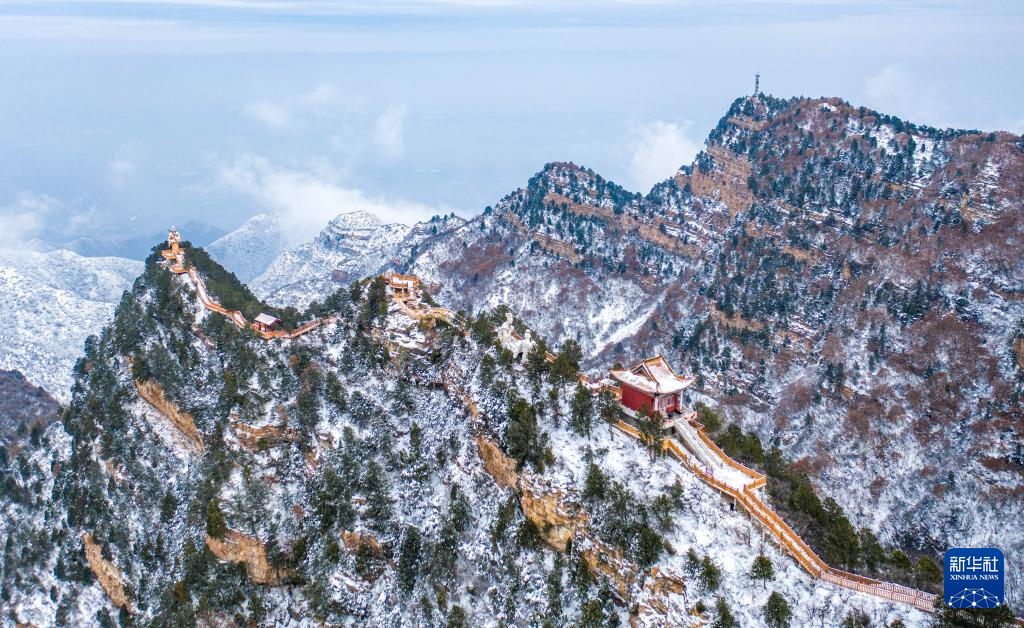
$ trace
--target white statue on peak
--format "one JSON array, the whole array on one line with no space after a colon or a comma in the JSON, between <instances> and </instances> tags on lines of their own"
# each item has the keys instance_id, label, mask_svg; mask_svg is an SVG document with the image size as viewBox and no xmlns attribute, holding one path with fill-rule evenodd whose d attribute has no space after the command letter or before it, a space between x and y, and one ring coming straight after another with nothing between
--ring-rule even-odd
<instances>
[{"instance_id":1,"label":"white statue on peak","mask_svg":"<svg viewBox=\"0 0 1024 628\"><path fill-rule=\"evenodd\" d=\"M525 333L525 338L519 338L514 329L513 322L513 315L510 313L506 313L506 319L498 329L497 334L498 339L501 346L510 351L513 355L513 359L517 360L524 359L533 349L536 345L536 341L532 339L532 333L529 329Z\"/></svg>"}]
</instances>

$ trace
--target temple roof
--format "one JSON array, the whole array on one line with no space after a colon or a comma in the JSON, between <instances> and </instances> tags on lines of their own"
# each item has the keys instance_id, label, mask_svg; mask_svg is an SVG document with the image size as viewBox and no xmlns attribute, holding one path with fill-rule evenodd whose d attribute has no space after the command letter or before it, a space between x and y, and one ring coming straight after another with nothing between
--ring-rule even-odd
<instances>
[{"instance_id":1,"label":"temple roof","mask_svg":"<svg viewBox=\"0 0 1024 628\"><path fill-rule=\"evenodd\" d=\"M255 318L255 322L264 325L271 326L281 322L281 321L277 318L265 313L261 313Z\"/></svg>"},{"instance_id":2,"label":"temple roof","mask_svg":"<svg viewBox=\"0 0 1024 628\"><path fill-rule=\"evenodd\" d=\"M644 360L630 370L611 370L610 375L616 380L633 388L649 394L660 395L677 393L688 387L694 382L694 378L680 376L673 371L662 355Z\"/></svg>"}]
</instances>

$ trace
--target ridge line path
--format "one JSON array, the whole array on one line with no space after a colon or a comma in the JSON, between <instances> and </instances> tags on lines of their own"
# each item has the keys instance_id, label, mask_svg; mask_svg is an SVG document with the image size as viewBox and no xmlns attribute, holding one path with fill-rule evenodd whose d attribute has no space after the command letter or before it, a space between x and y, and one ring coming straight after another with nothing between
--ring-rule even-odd
<instances>
[{"instance_id":1,"label":"ridge line path","mask_svg":"<svg viewBox=\"0 0 1024 628\"><path fill-rule=\"evenodd\" d=\"M325 324L336 320L336 316L329 316L311 321L290 332L283 330L274 330L266 331L258 328L247 320L240 310L229 310L211 298L204 282L195 267L184 268L183 252L178 254L177 258L167 256L171 251L162 251L166 259L174 259L175 263L168 265L168 269L172 272L179 275L187 275L189 282L196 291L200 302L205 308L225 316L240 329L251 329L258 335L266 340L278 338L287 339L294 339Z\"/></svg>"}]
</instances>

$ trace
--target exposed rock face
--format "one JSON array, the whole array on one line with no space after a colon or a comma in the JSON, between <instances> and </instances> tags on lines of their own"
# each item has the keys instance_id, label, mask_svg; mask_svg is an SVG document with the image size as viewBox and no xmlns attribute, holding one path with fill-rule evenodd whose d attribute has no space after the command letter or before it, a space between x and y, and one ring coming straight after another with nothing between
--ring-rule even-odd
<instances>
[{"instance_id":1,"label":"exposed rock face","mask_svg":"<svg viewBox=\"0 0 1024 628\"><path fill-rule=\"evenodd\" d=\"M206 543L212 553L220 559L225 561L244 564L252 583L277 586L289 582L293 576L289 570L281 568L274 569L268 562L263 541L229 529L220 540L206 534Z\"/></svg>"},{"instance_id":2,"label":"exposed rock face","mask_svg":"<svg viewBox=\"0 0 1024 628\"><path fill-rule=\"evenodd\" d=\"M236 421L232 426L241 445L251 451L255 451L265 447L271 447L296 442L300 437L297 431L291 428L278 426L266 426L257 428Z\"/></svg>"},{"instance_id":3,"label":"exposed rock face","mask_svg":"<svg viewBox=\"0 0 1024 628\"><path fill-rule=\"evenodd\" d=\"M374 535L366 532L362 533L348 530L343 530L340 535L344 546L347 551L354 554L358 552L361 548L368 548L374 557L380 557L384 555L383 549Z\"/></svg>"},{"instance_id":4,"label":"exposed rock face","mask_svg":"<svg viewBox=\"0 0 1024 628\"><path fill-rule=\"evenodd\" d=\"M571 541L593 573L608 579L616 595L623 601L633 600L637 593L634 589L640 577L640 569L623 555L621 550L609 546L592 534L589 529L590 517L575 498L559 489L546 486L542 478L515 473L515 460L504 454L496 443L478 435L477 442L484 467L499 486L516 489L524 516L536 526L545 542L558 551L566 551ZM681 594L685 589L685 582L677 576L659 571L654 568L643 593L645 602L642 612L653 617L670 617L670 609L681 612L682 605L669 599L670 594Z\"/></svg>"},{"instance_id":5,"label":"exposed rock face","mask_svg":"<svg viewBox=\"0 0 1024 628\"><path fill-rule=\"evenodd\" d=\"M192 415L183 411L165 397L163 389L154 379L141 382L136 380L135 385L139 395L174 424L180 431L195 451L202 452L205 448L202 438L197 429Z\"/></svg>"},{"instance_id":6,"label":"exposed rock face","mask_svg":"<svg viewBox=\"0 0 1024 628\"><path fill-rule=\"evenodd\" d=\"M621 550L611 547L596 539L588 536L579 542L581 554L593 573L608 578L612 585L613 590L621 600L627 601L631 599L633 586L637 580L639 571L637 567L627 559L623 557Z\"/></svg>"},{"instance_id":7,"label":"exposed rock face","mask_svg":"<svg viewBox=\"0 0 1024 628\"><path fill-rule=\"evenodd\" d=\"M91 570L115 606L127 608L130 612L132 608L123 584L122 575L118 567L103 557L101 546L94 541L91 534L85 533L82 537L87 562Z\"/></svg>"},{"instance_id":8,"label":"exposed rock face","mask_svg":"<svg viewBox=\"0 0 1024 628\"><path fill-rule=\"evenodd\" d=\"M534 523L547 543L559 551L565 551L569 542L578 532L586 529L589 519L576 502L560 491L548 489L536 482L521 478L519 487L521 494L520 502L525 516Z\"/></svg>"},{"instance_id":9,"label":"exposed rock face","mask_svg":"<svg viewBox=\"0 0 1024 628\"><path fill-rule=\"evenodd\" d=\"M518 485L518 475L516 471L516 461L504 454L496 443L477 434L476 440L480 457L486 470L500 487L517 489Z\"/></svg>"},{"instance_id":10,"label":"exposed rock face","mask_svg":"<svg viewBox=\"0 0 1024 628\"><path fill-rule=\"evenodd\" d=\"M718 200L727 206L731 218L739 213L748 211L753 203L753 194L747 185L751 172L750 163L746 156L738 155L722 147L712 145L707 147L707 154L711 159L702 166L699 161L689 179L690 190L697 196Z\"/></svg>"}]
</instances>

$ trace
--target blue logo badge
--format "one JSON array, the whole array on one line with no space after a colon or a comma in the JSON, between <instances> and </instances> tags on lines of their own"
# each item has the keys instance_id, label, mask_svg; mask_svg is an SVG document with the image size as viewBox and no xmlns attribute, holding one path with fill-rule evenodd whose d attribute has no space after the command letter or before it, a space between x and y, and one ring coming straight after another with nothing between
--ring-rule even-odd
<instances>
[{"instance_id":1,"label":"blue logo badge","mask_svg":"<svg viewBox=\"0 0 1024 628\"><path fill-rule=\"evenodd\" d=\"M944 555L944 601L953 608L994 608L1004 603L1004 555L998 548L951 548Z\"/></svg>"}]
</instances>

